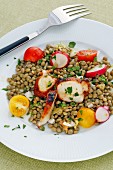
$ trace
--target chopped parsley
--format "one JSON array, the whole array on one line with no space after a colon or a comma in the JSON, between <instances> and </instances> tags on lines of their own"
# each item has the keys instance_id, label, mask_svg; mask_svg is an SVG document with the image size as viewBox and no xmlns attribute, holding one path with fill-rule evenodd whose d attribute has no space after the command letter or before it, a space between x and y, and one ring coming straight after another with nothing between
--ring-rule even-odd
<instances>
[{"instance_id":1,"label":"chopped parsley","mask_svg":"<svg viewBox=\"0 0 113 170\"><path fill-rule=\"evenodd\" d=\"M13 115L11 115L11 117L16 117Z\"/></svg>"},{"instance_id":2,"label":"chopped parsley","mask_svg":"<svg viewBox=\"0 0 113 170\"><path fill-rule=\"evenodd\" d=\"M24 125L23 123L23 129L27 128L26 127L25 123Z\"/></svg>"},{"instance_id":3,"label":"chopped parsley","mask_svg":"<svg viewBox=\"0 0 113 170\"><path fill-rule=\"evenodd\" d=\"M94 59L95 63L97 61L97 57L95 57Z\"/></svg>"},{"instance_id":4,"label":"chopped parsley","mask_svg":"<svg viewBox=\"0 0 113 170\"><path fill-rule=\"evenodd\" d=\"M73 98L71 97L68 98L71 100L73 100Z\"/></svg>"},{"instance_id":5,"label":"chopped parsley","mask_svg":"<svg viewBox=\"0 0 113 170\"><path fill-rule=\"evenodd\" d=\"M16 59L16 57L13 58Z\"/></svg>"},{"instance_id":6,"label":"chopped parsley","mask_svg":"<svg viewBox=\"0 0 113 170\"><path fill-rule=\"evenodd\" d=\"M76 43L74 42L69 42L68 47L73 48L75 47Z\"/></svg>"},{"instance_id":7,"label":"chopped parsley","mask_svg":"<svg viewBox=\"0 0 113 170\"><path fill-rule=\"evenodd\" d=\"M94 78L92 81L93 86L94 85L96 84L96 80Z\"/></svg>"},{"instance_id":8,"label":"chopped parsley","mask_svg":"<svg viewBox=\"0 0 113 170\"><path fill-rule=\"evenodd\" d=\"M65 93L71 94L72 92L72 87L67 87L67 89L65 89Z\"/></svg>"},{"instance_id":9,"label":"chopped parsley","mask_svg":"<svg viewBox=\"0 0 113 170\"><path fill-rule=\"evenodd\" d=\"M41 64L42 63L42 59L40 59L39 61L38 59L38 64Z\"/></svg>"},{"instance_id":10,"label":"chopped parsley","mask_svg":"<svg viewBox=\"0 0 113 170\"><path fill-rule=\"evenodd\" d=\"M24 117L19 117L22 119L24 119Z\"/></svg>"},{"instance_id":11,"label":"chopped parsley","mask_svg":"<svg viewBox=\"0 0 113 170\"><path fill-rule=\"evenodd\" d=\"M79 76L83 75L82 74L82 72L80 71L76 74Z\"/></svg>"},{"instance_id":12,"label":"chopped parsley","mask_svg":"<svg viewBox=\"0 0 113 170\"><path fill-rule=\"evenodd\" d=\"M52 84L51 80L50 82L49 80L47 87L50 87Z\"/></svg>"},{"instance_id":13,"label":"chopped parsley","mask_svg":"<svg viewBox=\"0 0 113 170\"><path fill-rule=\"evenodd\" d=\"M73 121L73 120L70 116L68 119L69 121Z\"/></svg>"},{"instance_id":14,"label":"chopped parsley","mask_svg":"<svg viewBox=\"0 0 113 170\"><path fill-rule=\"evenodd\" d=\"M9 125L4 125L4 128L9 128L11 126Z\"/></svg>"},{"instance_id":15,"label":"chopped parsley","mask_svg":"<svg viewBox=\"0 0 113 170\"><path fill-rule=\"evenodd\" d=\"M21 61L22 60L18 59L18 65L21 65Z\"/></svg>"},{"instance_id":16,"label":"chopped parsley","mask_svg":"<svg viewBox=\"0 0 113 170\"><path fill-rule=\"evenodd\" d=\"M58 77L58 75L53 73L52 76L56 78Z\"/></svg>"},{"instance_id":17,"label":"chopped parsley","mask_svg":"<svg viewBox=\"0 0 113 170\"><path fill-rule=\"evenodd\" d=\"M6 88L1 88L3 89L1 90L8 91L8 89Z\"/></svg>"},{"instance_id":18,"label":"chopped parsley","mask_svg":"<svg viewBox=\"0 0 113 170\"><path fill-rule=\"evenodd\" d=\"M8 66L9 66L9 64L5 65Z\"/></svg>"},{"instance_id":19,"label":"chopped parsley","mask_svg":"<svg viewBox=\"0 0 113 170\"><path fill-rule=\"evenodd\" d=\"M12 131L17 130L15 129L20 129L20 125L18 125L18 126L12 129Z\"/></svg>"},{"instance_id":20,"label":"chopped parsley","mask_svg":"<svg viewBox=\"0 0 113 170\"><path fill-rule=\"evenodd\" d=\"M78 121L82 121L83 119L82 118L78 118Z\"/></svg>"},{"instance_id":21,"label":"chopped parsley","mask_svg":"<svg viewBox=\"0 0 113 170\"><path fill-rule=\"evenodd\" d=\"M27 89L25 87L23 90L23 93L26 93L27 91Z\"/></svg>"},{"instance_id":22,"label":"chopped parsley","mask_svg":"<svg viewBox=\"0 0 113 170\"><path fill-rule=\"evenodd\" d=\"M61 103L60 102L59 107L66 107L67 106L66 103Z\"/></svg>"},{"instance_id":23,"label":"chopped parsley","mask_svg":"<svg viewBox=\"0 0 113 170\"><path fill-rule=\"evenodd\" d=\"M78 92L77 92L73 95L75 96L79 96Z\"/></svg>"},{"instance_id":24,"label":"chopped parsley","mask_svg":"<svg viewBox=\"0 0 113 170\"><path fill-rule=\"evenodd\" d=\"M52 66L53 71L55 69L57 68L54 66Z\"/></svg>"},{"instance_id":25,"label":"chopped parsley","mask_svg":"<svg viewBox=\"0 0 113 170\"><path fill-rule=\"evenodd\" d=\"M45 57L45 58L48 62L50 59L50 55L48 53Z\"/></svg>"},{"instance_id":26,"label":"chopped parsley","mask_svg":"<svg viewBox=\"0 0 113 170\"><path fill-rule=\"evenodd\" d=\"M77 66L69 68L68 69L69 72L74 71L79 71L80 70L80 66Z\"/></svg>"},{"instance_id":27,"label":"chopped parsley","mask_svg":"<svg viewBox=\"0 0 113 170\"><path fill-rule=\"evenodd\" d=\"M107 86L108 82L104 76L103 75L99 77L99 80L103 82L104 82L105 86L106 84Z\"/></svg>"},{"instance_id":28,"label":"chopped parsley","mask_svg":"<svg viewBox=\"0 0 113 170\"><path fill-rule=\"evenodd\" d=\"M27 138L27 136L23 136L26 138Z\"/></svg>"},{"instance_id":29,"label":"chopped parsley","mask_svg":"<svg viewBox=\"0 0 113 170\"><path fill-rule=\"evenodd\" d=\"M41 131L45 131L45 127L43 125L39 128Z\"/></svg>"},{"instance_id":30,"label":"chopped parsley","mask_svg":"<svg viewBox=\"0 0 113 170\"><path fill-rule=\"evenodd\" d=\"M55 56L54 54L53 59L56 60L56 55Z\"/></svg>"},{"instance_id":31,"label":"chopped parsley","mask_svg":"<svg viewBox=\"0 0 113 170\"><path fill-rule=\"evenodd\" d=\"M71 102L70 104L71 106L75 106L75 102Z\"/></svg>"},{"instance_id":32,"label":"chopped parsley","mask_svg":"<svg viewBox=\"0 0 113 170\"><path fill-rule=\"evenodd\" d=\"M81 110L79 111L81 115L83 114L83 110Z\"/></svg>"}]
</instances>

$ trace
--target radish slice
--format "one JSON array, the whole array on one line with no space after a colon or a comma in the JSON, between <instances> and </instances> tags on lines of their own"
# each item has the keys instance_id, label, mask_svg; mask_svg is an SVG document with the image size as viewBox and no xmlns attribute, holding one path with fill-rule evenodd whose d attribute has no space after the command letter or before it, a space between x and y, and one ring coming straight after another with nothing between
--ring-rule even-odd
<instances>
[{"instance_id":1,"label":"radish slice","mask_svg":"<svg viewBox=\"0 0 113 170\"><path fill-rule=\"evenodd\" d=\"M92 70L87 71L86 76L86 77L90 78L88 77L95 77L96 75L100 75L104 74L107 70L107 66L104 64L100 65L98 65L91 69Z\"/></svg>"},{"instance_id":2,"label":"radish slice","mask_svg":"<svg viewBox=\"0 0 113 170\"><path fill-rule=\"evenodd\" d=\"M107 106L102 106L108 111L109 111L109 107Z\"/></svg>"},{"instance_id":3,"label":"radish slice","mask_svg":"<svg viewBox=\"0 0 113 170\"><path fill-rule=\"evenodd\" d=\"M69 64L70 58L68 54L60 51L57 51L52 54L52 59L50 60L50 64L56 67L57 68L61 68L65 67Z\"/></svg>"},{"instance_id":4,"label":"radish slice","mask_svg":"<svg viewBox=\"0 0 113 170\"><path fill-rule=\"evenodd\" d=\"M108 110L107 110L103 107L99 107L96 111L96 118L97 122L102 123L108 120L110 115L109 114Z\"/></svg>"}]
</instances>

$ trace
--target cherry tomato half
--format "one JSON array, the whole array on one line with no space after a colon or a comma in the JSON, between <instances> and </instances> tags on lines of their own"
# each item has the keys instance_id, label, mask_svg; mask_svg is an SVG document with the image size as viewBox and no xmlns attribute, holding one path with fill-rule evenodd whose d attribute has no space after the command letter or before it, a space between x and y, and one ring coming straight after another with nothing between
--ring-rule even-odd
<instances>
[{"instance_id":1,"label":"cherry tomato half","mask_svg":"<svg viewBox=\"0 0 113 170\"><path fill-rule=\"evenodd\" d=\"M24 54L24 60L27 61L35 62L43 58L44 54L44 53L40 48L36 47L31 47L27 49Z\"/></svg>"},{"instance_id":2,"label":"cherry tomato half","mask_svg":"<svg viewBox=\"0 0 113 170\"><path fill-rule=\"evenodd\" d=\"M95 50L82 50L78 52L76 53L78 54L76 54L78 58L79 61L83 61L81 60L88 61L92 61L90 62L94 61L94 59L97 55L97 51Z\"/></svg>"}]
</instances>

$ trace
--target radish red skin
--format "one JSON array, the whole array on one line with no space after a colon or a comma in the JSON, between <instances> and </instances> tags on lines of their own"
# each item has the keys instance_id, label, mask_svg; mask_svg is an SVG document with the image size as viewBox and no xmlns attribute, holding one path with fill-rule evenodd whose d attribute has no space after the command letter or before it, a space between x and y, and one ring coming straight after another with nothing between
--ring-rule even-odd
<instances>
[{"instance_id":1,"label":"radish red skin","mask_svg":"<svg viewBox=\"0 0 113 170\"><path fill-rule=\"evenodd\" d=\"M107 121L109 119L110 115L109 111L105 108L107 106L101 106L99 107L98 107L95 113L95 117L97 122L99 123L103 123ZM108 113L107 117L104 121L98 120L97 115L97 111L100 107L101 108L105 109Z\"/></svg>"},{"instance_id":2,"label":"radish red skin","mask_svg":"<svg viewBox=\"0 0 113 170\"><path fill-rule=\"evenodd\" d=\"M105 67L101 69L96 71L91 71L90 73L90 69L86 74L86 77L89 78L95 77L96 75L100 75L104 74L107 70L107 66L105 64Z\"/></svg>"},{"instance_id":3,"label":"radish red skin","mask_svg":"<svg viewBox=\"0 0 113 170\"><path fill-rule=\"evenodd\" d=\"M52 56L50 62L51 65L54 66L54 64L52 60L53 57L57 54L62 54L66 56L67 58L67 64L62 67L56 69L58 69L63 68L67 66L69 64L70 60L70 58L68 54L64 52L59 51L55 51L57 52L52 53Z\"/></svg>"}]
</instances>

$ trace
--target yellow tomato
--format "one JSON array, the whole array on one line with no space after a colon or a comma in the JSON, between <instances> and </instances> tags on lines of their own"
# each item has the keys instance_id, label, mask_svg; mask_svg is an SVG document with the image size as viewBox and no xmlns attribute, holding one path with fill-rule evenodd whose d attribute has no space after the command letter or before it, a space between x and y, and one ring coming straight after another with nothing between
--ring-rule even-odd
<instances>
[{"instance_id":1,"label":"yellow tomato","mask_svg":"<svg viewBox=\"0 0 113 170\"><path fill-rule=\"evenodd\" d=\"M20 117L27 113L29 105L29 101L25 96L19 95L17 95L15 96L10 99L9 106L10 111L12 114L13 115L19 117Z\"/></svg>"},{"instance_id":2,"label":"yellow tomato","mask_svg":"<svg viewBox=\"0 0 113 170\"><path fill-rule=\"evenodd\" d=\"M89 128L94 125L96 121L95 116L95 112L92 110L88 108L82 108L78 111L77 116L77 117L79 121L79 125L85 128Z\"/></svg>"}]
</instances>

